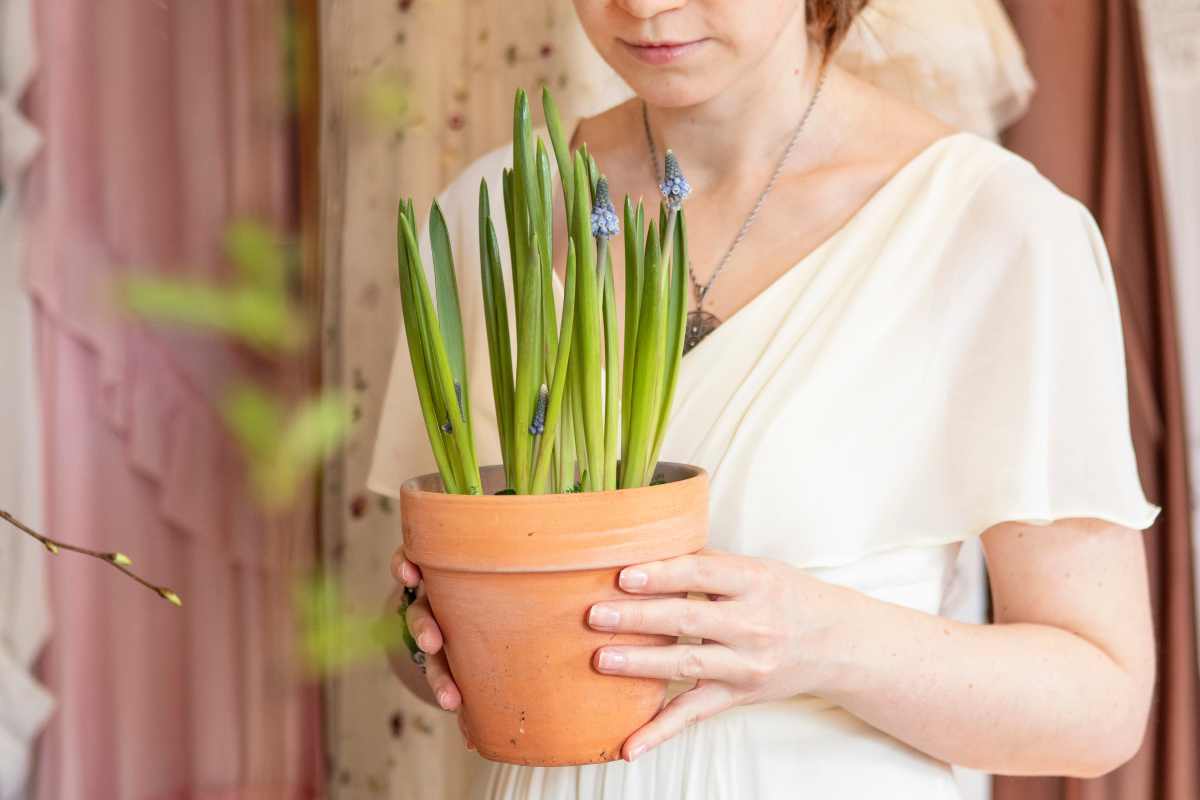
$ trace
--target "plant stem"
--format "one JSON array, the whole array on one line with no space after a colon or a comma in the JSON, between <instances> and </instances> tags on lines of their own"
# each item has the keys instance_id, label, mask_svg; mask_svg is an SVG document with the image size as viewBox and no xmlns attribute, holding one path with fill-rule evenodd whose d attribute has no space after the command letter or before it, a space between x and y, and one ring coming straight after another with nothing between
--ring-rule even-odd
<instances>
[{"instance_id":1,"label":"plant stem","mask_svg":"<svg viewBox=\"0 0 1200 800\"><path fill-rule=\"evenodd\" d=\"M177 606L181 606L182 602L178 595L169 588L152 584L125 567L124 563L131 563L127 556L118 552L101 552L79 546L68 544L44 535L27 526L7 511L0 510L0 518L37 540L52 554L56 554L60 550L66 550L90 556L108 564L157 594L164 599Z\"/></svg>"},{"instance_id":2,"label":"plant stem","mask_svg":"<svg viewBox=\"0 0 1200 800\"><path fill-rule=\"evenodd\" d=\"M618 348L619 334L617 329L614 282L611 255L606 246L604 252L604 281L602 301L603 305L605 392L605 419L604 436L605 440L604 489L613 490L617 488L617 472L619 449L620 408L619 403L621 391L620 384L621 358Z\"/></svg>"},{"instance_id":3,"label":"plant stem","mask_svg":"<svg viewBox=\"0 0 1200 800\"><path fill-rule=\"evenodd\" d=\"M552 370L552 386L550 390L543 437L543 448L536 457L530 494L541 494L545 492L547 480L550 473L552 447L553 443L560 440L560 421L566 389L569 362L574 335L575 283L578 279L574 243L568 241L567 272L561 332L556 362Z\"/></svg>"}]
</instances>

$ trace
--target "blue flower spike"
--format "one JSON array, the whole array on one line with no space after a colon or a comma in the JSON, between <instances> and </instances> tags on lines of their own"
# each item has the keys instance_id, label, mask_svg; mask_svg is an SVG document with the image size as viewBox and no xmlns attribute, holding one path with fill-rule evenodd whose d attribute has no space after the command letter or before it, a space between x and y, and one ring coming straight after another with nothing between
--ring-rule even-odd
<instances>
[{"instance_id":1,"label":"blue flower spike","mask_svg":"<svg viewBox=\"0 0 1200 800\"><path fill-rule=\"evenodd\" d=\"M529 429L529 433L535 436L543 434L545 429L545 421L549 395L547 384L543 383L540 387L535 408L533 419Z\"/></svg>"},{"instance_id":2,"label":"blue flower spike","mask_svg":"<svg viewBox=\"0 0 1200 800\"><path fill-rule=\"evenodd\" d=\"M660 191L664 197L668 206L672 210L677 211L682 207L683 201L691 194L691 187L683 174L673 150L667 149L665 157L664 181L659 186Z\"/></svg>"},{"instance_id":3,"label":"blue flower spike","mask_svg":"<svg viewBox=\"0 0 1200 800\"><path fill-rule=\"evenodd\" d=\"M616 235L620 229L615 209L611 201L607 180L603 175L598 180L591 215L591 227L593 236L597 238L610 238Z\"/></svg>"}]
</instances>

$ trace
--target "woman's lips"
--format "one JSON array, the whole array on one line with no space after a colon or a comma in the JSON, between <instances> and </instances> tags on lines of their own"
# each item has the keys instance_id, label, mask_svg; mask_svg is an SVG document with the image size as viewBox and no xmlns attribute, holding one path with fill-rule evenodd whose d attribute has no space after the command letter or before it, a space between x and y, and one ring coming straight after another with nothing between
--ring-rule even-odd
<instances>
[{"instance_id":1,"label":"woman's lips","mask_svg":"<svg viewBox=\"0 0 1200 800\"><path fill-rule=\"evenodd\" d=\"M625 47L631 51L634 56L645 63L659 65L671 63L691 53L702 45L706 41L702 39L689 42L665 44L644 45L634 44L621 40Z\"/></svg>"}]
</instances>

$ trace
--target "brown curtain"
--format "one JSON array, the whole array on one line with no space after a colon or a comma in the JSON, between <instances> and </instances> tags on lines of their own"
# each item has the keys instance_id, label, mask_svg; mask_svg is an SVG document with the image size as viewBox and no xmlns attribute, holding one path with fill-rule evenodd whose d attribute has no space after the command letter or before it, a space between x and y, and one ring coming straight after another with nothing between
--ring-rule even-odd
<instances>
[{"instance_id":1,"label":"brown curtain","mask_svg":"<svg viewBox=\"0 0 1200 800\"><path fill-rule=\"evenodd\" d=\"M1091 780L996 777L994 800L1078 798L1089 800L1195 800L1200 797L1200 687L1198 681L1186 447L1179 356L1161 188L1138 8L1132 0L1005 0L1039 87L1029 114L1005 134L1005 144L1034 163L1048 178L1089 206L1103 230L1114 266L1125 336L1133 438L1145 491L1164 510L1146 537L1159 655L1157 694L1142 749L1128 765L1102 778Z\"/></svg>"}]
</instances>

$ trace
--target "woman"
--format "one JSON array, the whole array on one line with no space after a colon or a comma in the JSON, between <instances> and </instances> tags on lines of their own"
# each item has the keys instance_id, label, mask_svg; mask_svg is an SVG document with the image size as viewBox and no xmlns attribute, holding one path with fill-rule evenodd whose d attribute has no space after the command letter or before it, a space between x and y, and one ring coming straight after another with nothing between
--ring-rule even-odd
<instances>
[{"instance_id":1,"label":"woman","mask_svg":"<svg viewBox=\"0 0 1200 800\"><path fill-rule=\"evenodd\" d=\"M955 797L948 763L1009 774L1099 775L1126 761L1140 746L1154 679L1154 654L1141 537L1160 510L1142 495L1129 433L1122 336L1111 268L1093 219L1024 161L975 134L957 132L828 63L864 0L575 0L591 44L637 93L633 99L571 126L573 147L585 141L618 194L655 196L657 155L673 147L694 190L687 206L696 309L663 458L703 465L712 475L710 552L626 569L620 579L631 600L592 608L589 621L596 630L652 632L687 637L674 647L601 647L593 662L601 673L673 678L671 703L623 745L624 762L556 769L491 764L478 795L490 798L626 798ZM401 480L427 466L406 365L395 362L369 486L394 495ZM959 543L981 535L989 567L996 625L968 625L937 616ZM462 700L446 665L437 623L423 599L409 608L408 621L429 661L426 674L397 658L399 677L431 702L456 712ZM477 160L441 195L461 259L475 251L474 202L480 177L487 177L496 208L506 147ZM393 567L398 582L416 587L420 572L398 552ZM471 359L484 374L487 352L479 333ZM565 231L558 219L556 270L563 274ZM484 386L471 401L486 419L491 402ZM468 326L482 330L478 305L465 312Z\"/></svg>"}]
</instances>

